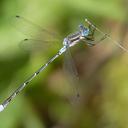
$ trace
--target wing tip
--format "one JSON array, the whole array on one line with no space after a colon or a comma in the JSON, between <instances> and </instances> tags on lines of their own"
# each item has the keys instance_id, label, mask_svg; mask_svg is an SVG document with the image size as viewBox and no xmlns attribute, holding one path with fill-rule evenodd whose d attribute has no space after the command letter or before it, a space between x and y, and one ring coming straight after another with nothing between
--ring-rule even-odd
<instances>
[{"instance_id":1,"label":"wing tip","mask_svg":"<svg viewBox=\"0 0 128 128\"><path fill-rule=\"evenodd\" d=\"M17 18L20 18L20 16L18 15L14 16Z\"/></svg>"},{"instance_id":2,"label":"wing tip","mask_svg":"<svg viewBox=\"0 0 128 128\"><path fill-rule=\"evenodd\" d=\"M25 39L23 40L26 41L29 39L27 38Z\"/></svg>"}]
</instances>

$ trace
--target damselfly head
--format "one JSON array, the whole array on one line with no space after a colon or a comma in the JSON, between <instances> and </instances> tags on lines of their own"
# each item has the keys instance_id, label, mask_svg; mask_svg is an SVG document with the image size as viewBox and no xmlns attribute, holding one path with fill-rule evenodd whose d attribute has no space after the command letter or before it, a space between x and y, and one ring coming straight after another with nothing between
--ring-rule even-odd
<instances>
[{"instance_id":1,"label":"damselfly head","mask_svg":"<svg viewBox=\"0 0 128 128\"><path fill-rule=\"evenodd\" d=\"M81 36L84 37L88 36L89 32L89 28L88 28L81 24L80 26L79 24L80 33L81 31Z\"/></svg>"}]
</instances>

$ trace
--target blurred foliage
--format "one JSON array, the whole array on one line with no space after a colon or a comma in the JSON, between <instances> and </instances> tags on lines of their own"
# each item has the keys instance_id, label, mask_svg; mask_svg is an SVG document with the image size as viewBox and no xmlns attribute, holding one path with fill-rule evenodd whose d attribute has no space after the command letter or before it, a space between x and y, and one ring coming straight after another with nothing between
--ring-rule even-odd
<instances>
[{"instance_id":1,"label":"blurred foliage","mask_svg":"<svg viewBox=\"0 0 128 128\"><path fill-rule=\"evenodd\" d=\"M80 78L80 82L79 89L81 94L79 103L74 101L73 103L69 102L71 91L74 85L71 84L66 77L62 69L63 61L63 56L57 59L42 73L25 88L20 95L16 97L14 101L0 114L0 128L74 128L127 128L128 126L127 110L128 104L128 72L127 68L128 62L128 54L118 49L109 41L105 44L101 44L95 47L89 48L84 45L77 48L73 48L73 56ZM14 28L17 23L11 21L15 15L20 15L43 27L56 32L63 37L77 29L78 24L83 23L85 18L89 19L103 30L111 29L111 36L126 43L128 36L128 21L127 17L128 11L128 4L127 0L73 0L53 0L55 1L47 0L1 0L0 3L0 57L0 102L1 102L30 75L43 64L52 56L55 54L58 48L51 47L44 54L43 51L26 53L24 50L19 48L20 41L28 37Z\"/></svg>"}]
</instances>

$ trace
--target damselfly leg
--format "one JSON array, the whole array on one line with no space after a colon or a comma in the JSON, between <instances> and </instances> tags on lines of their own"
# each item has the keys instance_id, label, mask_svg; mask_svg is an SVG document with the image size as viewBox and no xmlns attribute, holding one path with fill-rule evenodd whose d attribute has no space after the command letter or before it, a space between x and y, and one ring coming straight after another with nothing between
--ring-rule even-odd
<instances>
[{"instance_id":1,"label":"damselfly leg","mask_svg":"<svg viewBox=\"0 0 128 128\"><path fill-rule=\"evenodd\" d=\"M128 44L126 43L119 42L113 39L112 38L109 34L105 33L97 27L91 22L87 19L85 19L85 22L88 24L93 28L101 35L102 35L101 41L100 42L106 38L110 40L109 41L117 46L123 50L123 51L128 52Z\"/></svg>"},{"instance_id":2,"label":"damselfly leg","mask_svg":"<svg viewBox=\"0 0 128 128\"><path fill-rule=\"evenodd\" d=\"M106 39L106 35L97 35L96 30L97 29L90 24L88 24L88 27L90 31L89 30L89 35L82 41L85 42L88 46L92 46L91 47L101 42Z\"/></svg>"}]
</instances>

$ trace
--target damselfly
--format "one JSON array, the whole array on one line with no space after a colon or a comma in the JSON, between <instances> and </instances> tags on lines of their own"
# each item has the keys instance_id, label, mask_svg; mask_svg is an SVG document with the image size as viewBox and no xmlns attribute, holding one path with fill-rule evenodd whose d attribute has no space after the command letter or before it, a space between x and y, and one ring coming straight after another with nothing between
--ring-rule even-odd
<instances>
[{"instance_id":1,"label":"damselfly","mask_svg":"<svg viewBox=\"0 0 128 128\"><path fill-rule=\"evenodd\" d=\"M81 42L83 42L87 45L89 46L93 46L99 42L107 38L111 40L114 43L124 50L128 52L128 50L124 48L121 44L113 40L112 39L108 34L106 34L100 30L89 21L86 18L85 21L87 24L87 26L81 24L78 28L79 28L78 31L74 32L74 33L69 35L65 38L64 38L62 46L58 52L46 63L42 66L24 82L5 100L4 101L0 106L0 111L3 111L7 106L14 98L16 96L38 75L40 73L50 64L57 58L61 55L66 52L69 52L69 48L70 48ZM18 16L16 16L16 19L21 21L26 22L28 23L29 21L22 17ZM99 32L102 36L98 39L96 40L94 33ZM53 35L47 31L43 29L39 29L45 33L48 33L45 35ZM27 42L31 41L31 39L24 39L23 42ZM45 38L48 36L44 36ZM78 96L79 96L78 92L77 95ZM30 24L32 24L31 22ZM45 42L47 42L46 40Z\"/></svg>"}]
</instances>

